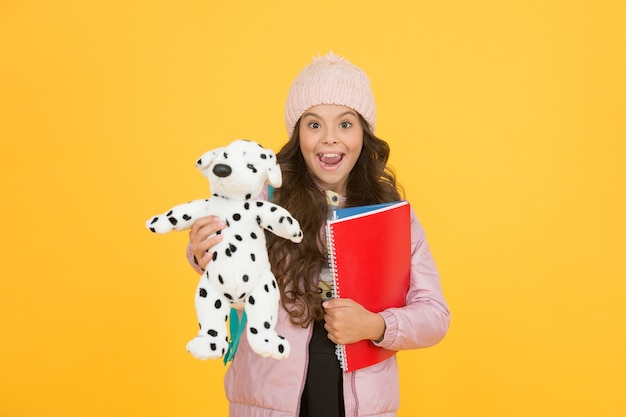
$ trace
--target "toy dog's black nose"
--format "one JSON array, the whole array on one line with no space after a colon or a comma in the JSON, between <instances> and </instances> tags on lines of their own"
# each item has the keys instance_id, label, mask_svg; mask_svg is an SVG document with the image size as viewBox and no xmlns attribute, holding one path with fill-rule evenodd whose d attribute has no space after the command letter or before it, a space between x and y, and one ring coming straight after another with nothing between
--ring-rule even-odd
<instances>
[{"instance_id":1,"label":"toy dog's black nose","mask_svg":"<svg viewBox=\"0 0 626 417\"><path fill-rule=\"evenodd\" d=\"M225 177L229 176L232 172L232 168L228 165L222 164L216 164L213 168L213 172L216 176L221 177Z\"/></svg>"}]
</instances>

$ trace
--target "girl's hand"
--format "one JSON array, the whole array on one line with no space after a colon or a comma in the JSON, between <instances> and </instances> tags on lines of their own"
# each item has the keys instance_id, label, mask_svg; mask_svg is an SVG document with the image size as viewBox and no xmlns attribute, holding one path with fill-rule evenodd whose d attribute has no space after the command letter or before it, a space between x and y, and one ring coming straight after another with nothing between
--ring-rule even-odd
<instances>
[{"instance_id":1,"label":"girl's hand","mask_svg":"<svg viewBox=\"0 0 626 417\"><path fill-rule=\"evenodd\" d=\"M325 321L325 327L328 332L328 336L330 340L337 344L347 344L357 342L361 340L368 340L379 341L383 339L386 327L384 320L381 315L369 311L352 299L342 298L339 298L326 301L323 304L325 311L324 317Z\"/></svg>"},{"instance_id":2,"label":"girl's hand","mask_svg":"<svg viewBox=\"0 0 626 417\"><path fill-rule=\"evenodd\" d=\"M196 220L192 226L189 234L190 248L196 259L198 264L202 269L206 269L206 267L212 258L213 254L210 249L218 243L222 241L222 236L217 232L225 228L226 224L216 216L207 216Z\"/></svg>"}]
</instances>

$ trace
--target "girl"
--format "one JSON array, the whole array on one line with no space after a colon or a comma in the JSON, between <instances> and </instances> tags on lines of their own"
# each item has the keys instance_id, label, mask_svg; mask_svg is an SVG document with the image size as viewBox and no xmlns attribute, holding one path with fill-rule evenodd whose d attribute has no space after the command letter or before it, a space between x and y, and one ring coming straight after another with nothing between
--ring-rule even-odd
<instances>
[{"instance_id":1,"label":"girl","mask_svg":"<svg viewBox=\"0 0 626 417\"><path fill-rule=\"evenodd\" d=\"M398 366L395 356L375 365L344 374L335 355L335 345L365 340L390 350L423 348L435 345L445 336L449 325L450 315L442 293L439 277L422 228L413 210L411 214L412 265L409 290L406 297L406 306L373 313L349 298L331 299L330 274L325 246L324 225L333 209L337 208L395 201L403 199L394 174L387 164L390 149L387 143L374 135L376 111L369 80L364 72L343 58L330 53L316 59L302 70L292 85L288 95L285 111L286 126L290 139L277 155L283 175L283 186L273 192L272 200L292 213L299 221L304 234L303 242L296 244L269 234L268 249L273 270L281 291L282 301L276 328L291 344L291 356L282 360L261 357L252 352L245 340L241 341L236 355L225 376L225 385L231 416L274 417L395 416L399 405ZM197 221L191 230L187 258L199 273L212 258L211 248L222 238L216 232L226 226L219 219L210 216ZM269 199L267 190L258 198Z\"/></svg>"}]
</instances>

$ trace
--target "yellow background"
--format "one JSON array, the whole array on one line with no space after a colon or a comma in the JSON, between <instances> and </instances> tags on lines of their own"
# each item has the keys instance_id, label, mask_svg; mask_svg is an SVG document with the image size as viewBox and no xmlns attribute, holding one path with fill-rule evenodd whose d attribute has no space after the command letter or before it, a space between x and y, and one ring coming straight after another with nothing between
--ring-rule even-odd
<instances>
[{"instance_id":1,"label":"yellow background","mask_svg":"<svg viewBox=\"0 0 626 417\"><path fill-rule=\"evenodd\" d=\"M0 116L2 205L0 319L0 416L225 416L221 361L195 361L184 348L197 329L192 297L197 278L183 257L187 234L152 235L143 226L148 217L178 203L207 196L209 186L192 164L205 151L244 136L277 150L286 139L282 115L287 90L296 73L315 55L333 50L369 72L379 109L377 133L392 144L392 163L426 229L454 318L448 337L435 348L401 353L402 402L399 416L625 416L626 332L625 202L626 17L623 1L447 1L365 2L361 0L304 2L284 1L4 1L0 3Z\"/></svg>"}]
</instances>

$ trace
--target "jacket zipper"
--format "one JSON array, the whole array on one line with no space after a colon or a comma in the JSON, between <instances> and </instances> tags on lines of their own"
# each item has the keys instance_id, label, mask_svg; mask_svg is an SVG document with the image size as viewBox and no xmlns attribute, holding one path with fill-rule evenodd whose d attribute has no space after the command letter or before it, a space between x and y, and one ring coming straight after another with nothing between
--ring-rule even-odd
<instances>
[{"instance_id":1,"label":"jacket zipper","mask_svg":"<svg viewBox=\"0 0 626 417\"><path fill-rule=\"evenodd\" d=\"M355 379L355 371L351 372L343 372L344 388L344 398L345 416L348 417L352 416L354 417L358 417L358 400L356 392Z\"/></svg>"},{"instance_id":2,"label":"jacket zipper","mask_svg":"<svg viewBox=\"0 0 626 417\"><path fill-rule=\"evenodd\" d=\"M297 407L295 416L298 417L300 413L302 398L307 377L309 360L309 345L312 337L312 333L313 327L311 324L308 329L308 334L306 346L306 352L304 364L303 378L301 384L299 396L298 406Z\"/></svg>"}]
</instances>

